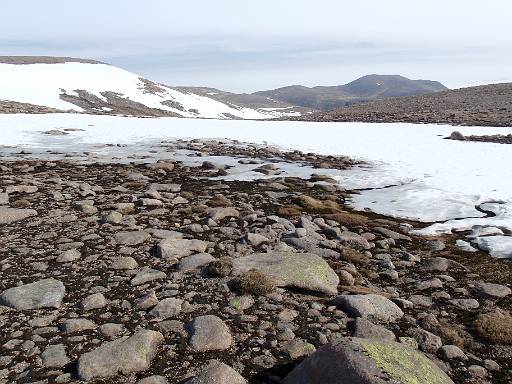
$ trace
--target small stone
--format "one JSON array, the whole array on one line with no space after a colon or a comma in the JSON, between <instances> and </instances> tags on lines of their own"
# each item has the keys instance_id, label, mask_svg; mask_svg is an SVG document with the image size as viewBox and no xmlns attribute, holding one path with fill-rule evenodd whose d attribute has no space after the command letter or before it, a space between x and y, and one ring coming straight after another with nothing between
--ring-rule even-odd
<instances>
[{"instance_id":1,"label":"small stone","mask_svg":"<svg viewBox=\"0 0 512 384\"><path fill-rule=\"evenodd\" d=\"M93 351L83 354L78 360L78 375L81 380L89 381L98 378L105 378L114 376L120 373L125 375L145 370L149 368L158 348L163 343L164 338L161 333L149 330L139 330L129 338L125 339L119 339L105 343Z\"/></svg>"},{"instance_id":2,"label":"small stone","mask_svg":"<svg viewBox=\"0 0 512 384\"><path fill-rule=\"evenodd\" d=\"M62 343L57 345L51 345L46 348L41 355L42 362L45 367L50 368L61 368L69 363L70 361L66 353L65 347Z\"/></svg>"},{"instance_id":3,"label":"small stone","mask_svg":"<svg viewBox=\"0 0 512 384\"><path fill-rule=\"evenodd\" d=\"M374 339L386 341L395 341L396 339L395 334L391 331L379 325L374 324L367 320L363 318L356 318L353 324L353 336L359 338Z\"/></svg>"},{"instance_id":4,"label":"small stone","mask_svg":"<svg viewBox=\"0 0 512 384\"><path fill-rule=\"evenodd\" d=\"M113 338L118 336L123 333L124 333L126 327L122 324L108 323L104 323L106 324L102 324L99 328L99 331L105 336L109 338Z\"/></svg>"},{"instance_id":5,"label":"small stone","mask_svg":"<svg viewBox=\"0 0 512 384\"><path fill-rule=\"evenodd\" d=\"M81 256L81 254L78 250L74 249L71 249L64 252L60 255L57 257L56 261L60 263L64 263L71 262L78 260Z\"/></svg>"},{"instance_id":6,"label":"small stone","mask_svg":"<svg viewBox=\"0 0 512 384\"><path fill-rule=\"evenodd\" d=\"M230 348L232 341L231 333L229 328L219 317L212 315L198 316L190 323L187 326L187 331L189 335L189 344L194 351L201 352L220 350L224 350Z\"/></svg>"},{"instance_id":7,"label":"small stone","mask_svg":"<svg viewBox=\"0 0 512 384\"><path fill-rule=\"evenodd\" d=\"M110 267L115 270L130 270L138 268L138 264L136 260L132 257L128 256L124 257L118 257L113 260Z\"/></svg>"},{"instance_id":8,"label":"small stone","mask_svg":"<svg viewBox=\"0 0 512 384\"><path fill-rule=\"evenodd\" d=\"M103 308L107 305L107 301L103 294L101 293L96 293L90 295L83 299L81 306L84 311L87 311L95 309L99 309Z\"/></svg>"},{"instance_id":9,"label":"small stone","mask_svg":"<svg viewBox=\"0 0 512 384\"><path fill-rule=\"evenodd\" d=\"M142 231L133 231L129 232L120 232L116 234L114 238L116 243L122 245L133 246L141 244L145 242L150 236L148 232Z\"/></svg>"},{"instance_id":10,"label":"small stone","mask_svg":"<svg viewBox=\"0 0 512 384\"><path fill-rule=\"evenodd\" d=\"M477 282L473 288L473 289L480 297L494 299L499 299L507 296L511 294L512 290L508 287L503 285L483 282Z\"/></svg>"},{"instance_id":11,"label":"small stone","mask_svg":"<svg viewBox=\"0 0 512 384\"><path fill-rule=\"evenodd\" d=\"M154 376L147 377L137 381L137 384L167 384L169 383L167 379L165 377L157 375L152 375Z\"/></svg>"},{"instance_id":12,"label":"small stone","mask_svg":"<svg viewBox=\"0 0 512 384\"><path fill-rule=\"evenodd\" d=\"M159 319L164 320L170 317L173 317L177 315L181 312L182 306L184 301L180 299L172 298L168 298L160 301L149 313L150 315Z\"/></svg>"},{"instance_id":13,"label":"small stone","mask_svg":"<svg viewBox=\"0 0 512 384\"><path fill-rule=\"evenodd\" d=\"M447 360L455 360L453 359L467 360L468 358L464 352L458 347L454 345L444 345L439 349L439 353Z\"/></svg>"},{"instance_id":14,"label":"small stone","mask_svg":"<svg viewBox=\"0 0 512 384\"><path fill-rule=\"evenodd\" d=\"M157 280L163 279L167 277L166 273L158 270L153 269L149 267L144 267L139 270L135 276L131 279L130 284L134 286L141 285L152 281Z\"/></svg>"},{"instance_id":15,"label":"small stone","mask_svg":"<svg viewBox=\"0 0 512 384\"><path fill-rule=\"evenodd\" d=\"M394 303L390 300L380 295L374 294L369 294L365 295L345 295L337 296L334 303L338 306L351 317L362 317L374 321L387 323L396 321L404 315L403 311Z\"/></svg>"},{"instance_id":16,"label":"small stone","mask_svg":"<svg viewBox=\"0 0 512 384\"><path fill-rule=\"evenodd\" d=\"M74 318L70 319L66 319L61 324L60 322L59 327L61 331L67 334L79 332L96 329L97 325L92 321L87 319L81 318Z\"/></svg>"},{"instance_id":17,"label":"small stone","mask_svg":"<svg viewBox=\"0 0 512 384\"><path fill-rule=\"evenodd\" d=\"M247 384L247 381L237 372L232 368L221 362L215 360L211 360L206 366L202 367L199 373L192 379L186 382L185 384Z\"/></svg>"},{"instance_id":18,"label":"small stone","mask_svg":"<svg viewBox=\"0 0 512 384\"><path fill-rule=\"evenodd\" d=\"M283 344L282 351L288 355L292 360L296 360L302 357L307 356L314 352L316 349L313 345L302 340L295 339Z\"/></svg>"}]
</instances>

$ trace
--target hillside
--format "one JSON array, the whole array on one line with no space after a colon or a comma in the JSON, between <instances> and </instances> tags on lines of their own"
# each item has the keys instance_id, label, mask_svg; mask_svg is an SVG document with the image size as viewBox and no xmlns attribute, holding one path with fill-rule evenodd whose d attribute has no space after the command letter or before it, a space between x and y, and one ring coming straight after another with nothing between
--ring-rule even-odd
<instances>
[{"instance_id":1,"label":"hillside","mask_svg":"<svg viewBox=\"0 0 512 384\"><path fill-rule=\"evenodd\" d=\"M324 86L308 87L297 85L280 88L274 90L257 92L254 94L275 100L313 109L327 111L354 104L385 98L416 95L437 92L447 90L445 86L438 82L426 80L411 80L402 76L394 75L367 75L345 85L333 86Z\"/></svg>"},{"instance_id":2,"label":"hillside","mask_svg":"<svg viewBox=\"0 0 512 384\"><path fill-rule=\"evenodd\" d=\"M0 57L0 100L29 104L65 111L71 111L95 114L114 114L144 116L164 116L233 119L262 119L280 117L290 113L286 110L270 108L256 109L236 105L232 103L226 104L206 96L158 84L122 69L96 61L70 58L46 57L7 57Z\"/></svg>"},{"instance_id":3,"label":"hillside","mask_svg":"<svg viewBox=\"0 0 512 384\"><path fill-rule=\"evenodd\" d=\"M395 122L434 123L460 125L495 126L512 126L512 83L497 84L463 88L430 94L382 100L338 109L332 112L316 113L303 116L300 120L317 121L339 121L350 122L354 121L371 122Z\"/></svg>"}]
</instances>

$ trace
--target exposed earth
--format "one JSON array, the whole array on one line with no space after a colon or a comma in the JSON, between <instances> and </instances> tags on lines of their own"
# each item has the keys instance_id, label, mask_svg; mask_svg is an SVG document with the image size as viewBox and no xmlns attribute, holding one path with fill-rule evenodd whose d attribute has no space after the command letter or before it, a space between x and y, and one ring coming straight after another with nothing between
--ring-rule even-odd
<instances>
[{"instance_id":1,"label":"exposed earth","mask_svg":"<svg viewBox=\"0 0 512 384\"><path fill-rule=\"evenodd\" d=\"M345 204L350 193L322 174L322 168L349 168L355 163L347 158L237 146L198 141L165 143L170 149L180 146L193 152L189 156L221 155L236 156L270 179L251 181L225 181L217 179L231 171L221 163L205 161L199 168L168 160L154 163L104 164L93 162L29 160L3 161L0 165L0 383L65 383L74 382L159 384L168 383L347 383L440 383L509 383L512 379L511 263L493 258L482 252L464 252L455 245L456 237L426 239L408 233L420 224L349 210ZM280 176L279 161L313 165L319 172L308 180Z\"/></svg>"}]
</instances>

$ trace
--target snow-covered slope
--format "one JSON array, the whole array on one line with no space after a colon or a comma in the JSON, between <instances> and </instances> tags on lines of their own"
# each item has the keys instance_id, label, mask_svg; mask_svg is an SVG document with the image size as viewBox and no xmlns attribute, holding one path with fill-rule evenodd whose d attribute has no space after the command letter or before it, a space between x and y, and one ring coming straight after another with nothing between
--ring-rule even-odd
<instances>
[{"instance_id":1,"label":"snow-covered slope","mask_svg":"<svg viewBox=\"0 0 512 384\"><path fill-rule=\"evenodd\" d=\"M107 114L120 114L162 116L171 116L230 119L263 119L283 116L287 112L280 110L264 110L246 108L220 102L208 97L178 90L146 80L135 74L107 64L82 62L69 62L14 64L0 61L0 100L16 101L68 111Z\"/></svg>"}]
</instances>

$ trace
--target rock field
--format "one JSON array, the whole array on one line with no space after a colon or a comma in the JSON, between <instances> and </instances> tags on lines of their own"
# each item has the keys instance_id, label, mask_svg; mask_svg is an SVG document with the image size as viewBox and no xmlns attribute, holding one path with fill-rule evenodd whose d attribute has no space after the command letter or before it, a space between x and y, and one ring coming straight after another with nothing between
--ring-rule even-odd
<instances>
[{"instance_id":1,"label":"rock field","mask_svg":"<svg viewBox=\"0 0 512 384\"><path fill-rule=\"evenodd\" d=\"M512 379L511 265L481 252L465 253L455 246L456 237L427 239L407 234L418 224L350 210L344 204L351 194L321 172L323 168L345 168L354 164L349 159L246 148L223 148L211 142L193 142L196 156L212 154L305 162L319 169L309 180L279 176L279 168L254 163L254 168L269 178L252 181L222 181L215 177L229 174L229 167L207 161L197 168L171 161L125 164L38 160L2 161L0 172L0 383L129 383L148 384L281 383L285 384L404 383L424 384L509 383Z\"/></svg>"}]
</instances>

